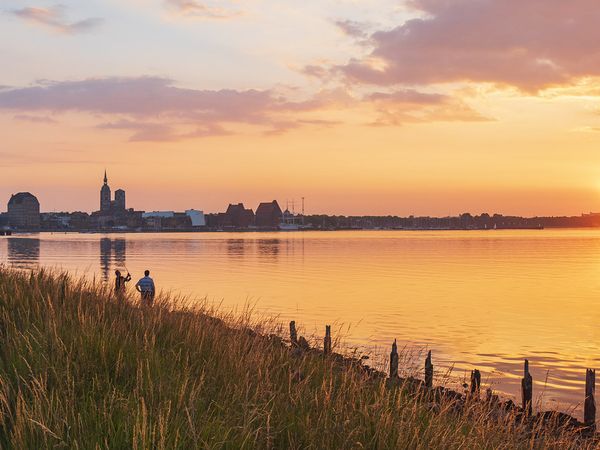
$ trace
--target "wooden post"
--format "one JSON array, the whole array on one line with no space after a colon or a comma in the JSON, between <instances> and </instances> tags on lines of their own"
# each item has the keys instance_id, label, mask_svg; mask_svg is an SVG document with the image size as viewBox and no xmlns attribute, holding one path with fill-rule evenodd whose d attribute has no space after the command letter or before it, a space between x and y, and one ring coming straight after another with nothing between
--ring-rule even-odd
<instances>
[{"instance_id":1,"label":"wooden post","mask_svg":"<svg viewBox=\"0 0 600 450\"><path fill-rule=\"evenodd\" d=\"M398 355L396 338L392 345L392 349L390 355L390 367L389 376L393 379L398 378L399 355Z\"/></svg>"},{"instance_id":2,"label":"wooden post","mask_svg":"<svg viewBox=\"0 0 600 450\"><path fill-rule=\"evenodd\" d=\"M295 321L291 321L289 325L290 329L290 339L292 346L297 347L298 345L298 341Z\"/></svg>"},{"instance_id":3,"label":"wooden post","mask_svg":"<svg viewBox=\"0 0 600 450\"><path fill-rule=\"evenodd\" d=\"M474 369L471 373L471 382L470 391L471 395L476 395L478 398L480 393L481 379L481 375L479 370L478 369Z\"/></svg>"},{"instance_id":4,"label":"wooden post","mask_svg":"<svg viewBox=\"0 0 600 450\"><path fill-rule=\"evenodd\" d=\"M585 398L584 407L584 424L588 427L593 430L595 429L596 410L595 397L594 399L595 391L595 370L587 369L586 372Z\"/></svg>"},{"instance_id":5,"label":"wooden post","mask_svg":"<svg viewBox=\"0 0 600 450\"><path fill-rule=\"evenodd\" d=\"M532 377L529 371L529 361L526 359L524 363L524 376L522 380L522 406L525 414L531 416L532 412L533 384Z\"/></svg>"},{"instance_id":6,"label":"wooden post","mask_svg":"<svg viewBox=\"0 0 600 450\"><path fill-rule=\"evenodd\" d=\"M432 363L431 351L429 351L427 357L425 361L425 384L426 388L431 389L433 386L433 375L434 367Z\"/></svg>"},{"instance_id":7,"label":"wooden post","mask_svg":"<svg viewBox=\"0 0 600 450\"><path fill-rule=\"evenodd\" d=\"M330 325L326 325L326 332L324 340L324 354L326 355L330 355L332 351L331 332L331 327Z\"/></svg>"}]
</instances>

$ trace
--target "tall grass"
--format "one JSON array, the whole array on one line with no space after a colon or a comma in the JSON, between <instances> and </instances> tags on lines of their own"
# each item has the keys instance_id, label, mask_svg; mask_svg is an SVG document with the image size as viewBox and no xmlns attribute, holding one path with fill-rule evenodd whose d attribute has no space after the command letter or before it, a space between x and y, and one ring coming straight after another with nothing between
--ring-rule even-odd
<instances>
[{"instance_id":1,"label":"tall grass","mask_svg":"<svg viewBox=\"0 0 600 450\"><path fill-rule=\"evenodd\" d=\"M134 298L117 299L101 285L42 270L29 273L0 268L0 447L4 449L73 448L83 449L110 448L158 449L219 448L547 448L593 447L591 440L579 440L575 434L565 429L537 432L479 401L458 410L450 400L433 401L406 388L388 388L384 379L370 376L357 365L343 365L335 358L325 358L314 352L293 352L277 338L265 336L273 324L252 322L246 317L221 316L215 311L174 305L171 299L163 299L153 307L139 307Z\"/></svg>"}]
</instances>

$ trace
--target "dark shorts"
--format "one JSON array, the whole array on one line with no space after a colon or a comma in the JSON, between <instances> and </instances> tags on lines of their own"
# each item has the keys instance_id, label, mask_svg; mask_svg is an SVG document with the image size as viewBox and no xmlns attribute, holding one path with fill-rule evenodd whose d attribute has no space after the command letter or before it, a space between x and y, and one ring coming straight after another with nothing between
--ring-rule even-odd
<instances>
[{"instance_id":1,"label":"dark shorts","mask_svg":"<svg viewBox=\"0 0 600 450\"><path fill-rule=\"evenodd\" d=\"M153 303L154 299L154 292L148 291L144 292L143 290L141 293L142 302L146 304L150 305Z\"/></svg>"}]
</instances>

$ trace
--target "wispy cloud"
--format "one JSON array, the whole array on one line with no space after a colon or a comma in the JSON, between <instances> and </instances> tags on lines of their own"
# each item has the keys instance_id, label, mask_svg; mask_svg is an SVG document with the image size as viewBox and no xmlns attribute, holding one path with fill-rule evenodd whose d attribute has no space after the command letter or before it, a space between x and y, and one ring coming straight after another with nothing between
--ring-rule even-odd
<instances>
[{"instance_id":1,"label":"wispy cloud","mask_svg":"<svg viewBox=\"0 0 600 450\"><path fill-rule=\"evenodd\" d=\"M59 122L54 119L47 116L42 116L23 114L19 114L12 117L15 120L24 121L33 123L44 124L55 124Z\"/></svg>"},{"instance_id":2,"label":"wispy cloud","mask_svg":"<svg viewBox=\"0 0 600 450\"><path fill-rule=\"evenodd\" d=\"M203 90L177 87L171 79L152 77L132 78L104 78L59 82L44 81L34 86L8 89L0 91L0 109L23 112L22 117L29 113L49 112L54 113L79 112L107 118L97 127L104 129L129 131L133 133L130 139L136 141L168 141L230 134L227 124L242 124L269 129L279 127L283 117L316 108L317 104L292 102L270 90Z\"/></svg>"},{"instance_id":3,"label":"wispy cloud","mask_svg":"<svg viewBox=\"0 0 600 450\"><path fill-rule=\"evenodd\" d=\"M117 121L99 124L96 128L108 130L123 130L134 133L129 138L129 142L170 142L196 138L223 136L232 134L220 125L210 124L205 125L199 124L192 126L190 130L180 132L178 124L172 124L157 122L150 122L122 119Z\"/></svg>"},{"instance_id":4,"label":"wispy cloud","mask_svg":"<svg viewBox=\"0 0 600 450\"><path fill-rule=\"evenodd\" d=\"M230 19L242 15L241 11L236 9L219 6L214 6L207 3L207 2L195 0L165 0L165 5L171 10L185 16L206 19ZM222 4L226 2L218 2Z\"/></svg>"},{"instance_id":5,"label":"wispy cloud","mask_svg":"<svg viewBox=\"0 0 600 450\"><path fill-rule=\"evenodd\" d=\"M323 112L356 112L361 115L370 110L373 123L379 125L396 126L406 123L442 121L474 121L487 120L463 102L448 95L421 92L411 89L384 91L357 95L341 88L320 91L306 97L292 99L276 90L235 90L231 89L207 90L178 87L171 79L152 77L118 78L111 77L74 81L53 82L45 81L33 86L0 90L0 109L19 113L15 118L33 121L46 121L44 113L57 114L71 112L85 113L101 119L96 128L107 130L123 130L130 133L130 141L172 141L233 134L234 130L253 128L266 135L274 135L302 127L329 127L339 125L340 121L324 120Z\"/></svg>"},{"instance_id":6,"label":"wispy cloud","mask_svg":"<svg viewBox=\"0 0 600 450\"><path fill-rule=\"evenodd\" d=\"M236 120L255 120L267 109L277 102L270 91L247 90L243 91L227 89L217 90L201 90L176 87L171 79L153 77L139 77L129 78L109 77L59 82L45 81L35 86L16 88L0 91L0 108L7 109L49 111L80 111L104 114L128 114L140 116L154 116L162 114L209 119Z\"/></svg>"},{"instance_id":7,"label":"wispy cloud","mask_svg":"<svg viewBox=\"0 0 600 450\"><path fill-rule=\"evenodd\" d=\"M10 11L14 15L33 24L46 27L60 33L69 34L81 33L90 31L103 23L103 19L99 18L88 18L72 22L67 19L66 8L61 5L57 5L51 8L33 7L27 7Z\"/></svg>"},{"instance_id":8,"label":"wispy cloud","mask_svg":"<svg viewBox=\"0 0 600 450\"><path fill-rule=\"evenodd\" d=\"M351 20L340 20L333 22L338 28L343 33L353 39L358 45L365 46L371 46L371 32L369 31L372 27L371 25L363 22L359 22Z\"/></svg>"},{"instance_id":9,"label":"wispy cloud","mask_svg":"<svg viewBox=\"0 0 600 450\"><path fill-rule=\"evenodd\" d=\"M377 126L398 126L410 123L455 122L482 122L494 120L481 114L456 96L434 93L425 93L410 89L405 89L388 92L377 92L367 95L366 100L372 101L378 117L370 124Z\"/></svg>"}]
</instances>

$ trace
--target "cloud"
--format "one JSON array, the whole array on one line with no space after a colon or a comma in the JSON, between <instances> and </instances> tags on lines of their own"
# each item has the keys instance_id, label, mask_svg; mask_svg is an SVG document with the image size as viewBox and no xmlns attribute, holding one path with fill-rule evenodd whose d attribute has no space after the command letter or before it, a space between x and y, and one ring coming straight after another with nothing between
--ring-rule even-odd
<instances>
[{"instance_id":1,"label":"cloud","mask_svg":"<svg viewBox=\"0 0 600 450\"><path fill-rule=\"evenodd\" d=\"M571 132L582 133L595 133L600 132L600 127L590 126L579 126L581 127L577 127L570 130Z\"/></svg>"},{"instance_id":2,"label":"cloud","mask_svg":"<svg viewBox=\"0 0 600 450\"><path fill-rule=\"evenodd\" d=\"M306 65L299 69L299 72L307 76L315 78L323 81L327 81L329 79L333 79L333 75L329 69L325 65L315 64Z\"/></svg>"},{"instance_id":3,"label":"cloud","mask_svg":"<svg viewBox=\"0 0 600 450\"><path fill-rule=\"evenodd\" d=\"M345 34L356 39L361 40L368 38L367 26L362 23L350 20L341 20L335 22L335 25Z\"/></svg>"},{"instance_id":4,"label":"cloud","mask_svg":"<svg viewBox=\"0 0 600 450\"><path fill-rule=\"evenodd\" d=\"M25 121L33 123L44 124L55 124L59 122L54 119L47 116L40 116L23 114L18 115L13 116L13 120Z\"/></svg>"},{"instance_id":5,"label":"cloud","mask_svg":"<svg viewBox=\"0 0 600 450\"><path fill-rule=\"evenodd\" d=\"M367 95L366 99L373 103L378 116L372 125L381 126L397 126L409 123L454 122L482 122L494 120L480 114L463 101L451 95L446 95L435 93L425 93L410 89L388 92L377 92Z\"/></svg>"},{"instance_id":6,"label":"cloud","mask_svg":"<svg viewBox=\"0 0 600 450\"><path fill-rule=\"evenodd\" d=\"M81 33L90 31L103 23L103 19L99 18L88 18L73 22L69 22L66 17L66 8L60 4L51 8L31 7L27 7L10 11L14 15L33 24L45 26L60 33L69 34Z\"/></svg>"},{"instance_id":7,"label":"cloud","mask_svg":"<svg viewBox=\"0 0 600 450\"><path fill-rule=\"evenodd\" d=\"M240 11L221 7L208 5L206 2L201 2L197 0L165 0L165 3L168 8L184 16L207 19L227 19L239 16L242 14Z\"/></svg>"},{"instance_id":8,"label":"cloud","mask_svg":"<svg viewBox=\"0 0 600 450\"><path fill-rule=\"evenodd\" d=\"M230 133L222 127L218 125L197 125L193 127L191 131L178 131L178 126L155 122L142 122L124 119L115 122L101 123L96 127L100 129L117 130L125 130L129 132L133 132L129 139L130 142L162 142L177 141L186 139L229 135Z\"/></svg>"},{"instance_id":9,"label":"cloud","mask_svg":"<svg viewBox=\"0 0 600 450\"><path fill-rule=\"evenodd\" d=\"M373 33L369 38L374 48L367 56L354 59L335 69L353 82L385 86L402 85L424 85L470 81L517 87L523 91L535 92L551 86L566 85L582 77L600 75L600 9L596 0L410 0L410 5L421 13L421 17L409 20L392 29Z\"/></svg>"},{"instance_id":10,"label":"cloud","mask_svg":"<svg viewBox=\"0 0 600 450\"><path fill-rule=\"evenodd\" d=\"M244 91L226 89L220 90L201 90L181 88L173 85L173 81L165 78L151 77L123 78L110 77L73 81L55 82L47 81L35 86L11 89L0 91L0 109L35 111L49 111L60 112L75 111L104 114L127 114L139 116L153 116L164 114L199 119L242 121L251 121L259 120L262 112L277 101L269 91L248 90Z\"/></svg>"},{"instance_id":11,"label":"cloud","mask_svg":"<svg viewBox=\"0 0 600 450\"><path fill-rule=\"evenodd\" d=\"M87 114L100 121L96 128L104 130L122 130L130 133L130 141L172 141L233 134L233 130L257 129L264 134L274 135L302 127L331 127L340 123L329 119L330 113L355 111L363 115L368 109L378 125L397 125L405 123L445 120L487 120L461 101L442 94L426 93L408 89L357 95L343 88L323 90L302 98L289 99L294 92L285 94L272 90L236 90L232 89L208 90L178 87L171 79L156 77L135 77L131 78L110 77L71 81L39 81L35 86L17 87L0 90L0 110L17 113L14 118L33 121L47 121L45 114L78 113Z\"/></svg>"},{"instance_id":12,"label":"cloud","mask_svg":"<svg viewBox=\"0 0 600 450\"><path fill-rule=\"evenodd\" d=\"M126 78L111 77L61 82L43 81L33 86L0 90L0 110L36 113L49 112L53 114L72 112L85 113L107 119L97 126L101 129L132 131L131 141L168 141L230 134L226 124L244 124L269 129L276 127L281 130L283 121L295 122L300 119L294 115L319 107L315 102L292 102L270 90L235 90L231 89L207 90L176 87L171 79L156 77L144 77ZM27 114L18 114L23 118Z\"/></svg>"}]
</instances>

